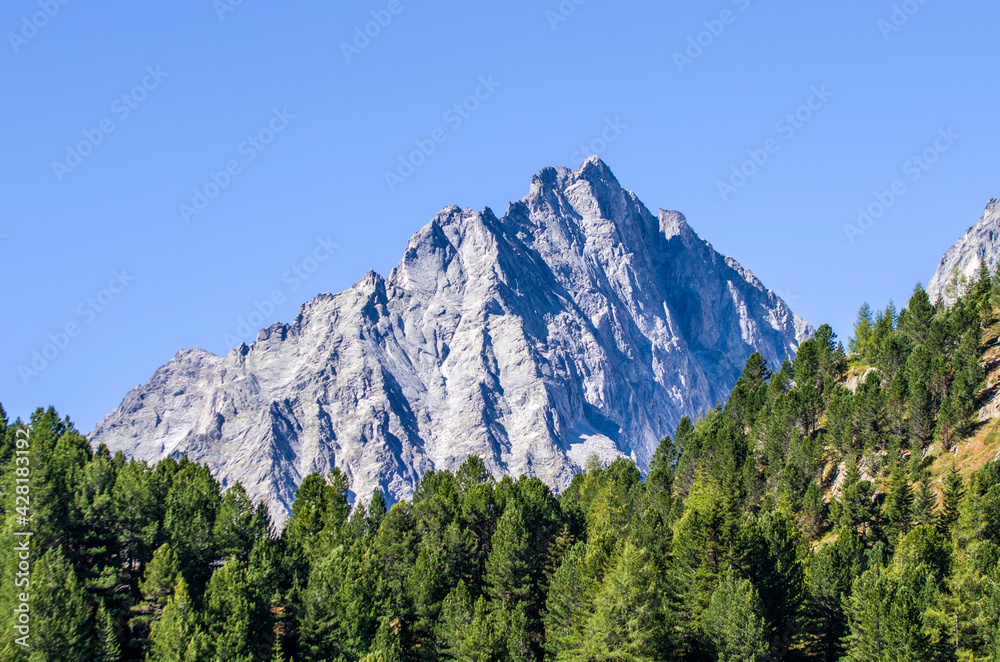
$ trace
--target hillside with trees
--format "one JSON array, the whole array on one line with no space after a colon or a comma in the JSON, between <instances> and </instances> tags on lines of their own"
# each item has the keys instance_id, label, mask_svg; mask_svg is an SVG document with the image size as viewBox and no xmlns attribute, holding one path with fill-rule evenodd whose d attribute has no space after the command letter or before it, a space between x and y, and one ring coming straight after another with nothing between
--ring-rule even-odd
<instances>
[{"instance_id":1,"label":"hillside with trees","mask_svg":"<svg viewBox=\"0 0 1000 662\"><path fill-rule=\"evenodd\" d=\"M148 465L96 448L52 409L35 412L27 435L22 421L10 422L0 408L0 518L1 660L292 661L515 661L696 660L1000 661L1000 477L997 419L978 420L994 404L1000 280L983 269L953 305L934 304L918 285L904 310L862 308L846 352L827 325L801 346L795 361L769 367L759 354L751 357L726 403L681 424L662 440L646 476L627 458L603 467L595 461L558 495L536 478L495 478L472 456L455 472L427 472L412 499L388 508L379 493L366 504L352 504L349 479L339 471L305 477L283 530L276 531L264 507L253 505L240 485L219 485L207 468L180 458ZM31 530L30 589L18 587L17 535ZM30 593L30 650L15 644L16 606ZM28 511L15 499L30 492Z\"/></svg>"}]
</instances>

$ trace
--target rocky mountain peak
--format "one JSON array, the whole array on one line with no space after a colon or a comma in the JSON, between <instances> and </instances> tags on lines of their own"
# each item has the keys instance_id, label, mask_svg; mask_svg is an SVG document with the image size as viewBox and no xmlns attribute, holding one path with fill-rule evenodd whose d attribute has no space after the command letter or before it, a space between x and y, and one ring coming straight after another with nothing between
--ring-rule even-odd
<instances>
[{"instance_id":1,"label":"rocky mountain peak","mask_svg":"<svg viewBox=\"0 0 1000 662\"><path fill-rule=\"evenodd\" d=\"M694 416L725 399L750 353L760 351L775 370L813 330L747 270L700 239L680 213L661 211L658 219L594 156L575 170L548 167L533 177L529 192L499 219L490 211L446 207L412 236L400 262L386 278L369 271L352 288L305 302L294 321L262 329L256 341L219 358L198 349L179 354L97 425L90 440L148 461L179 452L209 464L225 481L241 480L253 498L265 500L279 522L288 514L297 485L307 473L339 467L352 479L352 492L364 500L378 487L390 501L410 497L419 477L429 469L454 469L471 454L480 455L494 474L535 475L561 489L593 454L604 462L629 455L645 470L661 437L673 431L682 415Z\"/></svg>"}]
</instances>

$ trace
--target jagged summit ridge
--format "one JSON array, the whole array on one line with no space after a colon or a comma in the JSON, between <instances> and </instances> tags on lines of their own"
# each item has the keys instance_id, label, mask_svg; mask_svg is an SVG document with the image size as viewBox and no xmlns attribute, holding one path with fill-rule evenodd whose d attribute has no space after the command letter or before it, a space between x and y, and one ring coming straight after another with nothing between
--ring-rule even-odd
<instances>
[{"instance_id":1,"label":"jagged summit ridge","mask_svg":"<svg viewBox=\"0 0 1000 662\"><path fill-rule=\"evenodd\" d=\"M927 288L927 292L933 302L940 297L947 303L953 303L959 293L951 291L951 284L957 278L973 279L984 259L991 272L995 271L997 263L1000 258L1000 199L991 198L978 222L967 230L965 234L944 254Z\"/></svg>"},{"instance_id":2,"label":"jagged summit ridge","mask_svg":"<svg viewBox=\"0 0 1000 662\"><path fill-rule=\"evenodd\" d=\"M340 467L351 478L353 491L363 499L379 487L391 501L409 497L420 475L430 469L454 469L470 454L481 455L494 474L537 475L554 487L564 487L593 453L605 461L624 454L645 468L658 442L685 415L694 415L725 399L750 353L760 351L775 369L813 330L747 270L700 239L679 212L663 211L656 217L594 156L577 169L546 168L533 177L528 196L511 204L501 219L492 212L447 207L412 236L400 262L386 278L371 271L345 292L321 295L304 304L294 321L261 330L256 341L219 358L198 349L180 353L96 426L90 440L148 461L180 452L208 463L224 481L240 480L254 498L265 500L279 521L288 514L297 484L310 472Z\"/></svg>"}]
</instances>

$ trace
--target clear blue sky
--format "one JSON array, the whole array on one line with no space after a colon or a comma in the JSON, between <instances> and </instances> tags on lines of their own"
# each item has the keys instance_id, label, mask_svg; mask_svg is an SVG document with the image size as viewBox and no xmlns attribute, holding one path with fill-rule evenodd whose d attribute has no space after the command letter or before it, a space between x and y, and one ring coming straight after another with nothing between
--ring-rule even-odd
<instances>
[{"instance_id":1,"label":"clear blue sky","mask_svg":"<svg viewBox=\"0 0 1000 662\"><path fill-rule=\"evenodd\" d=\"M748 267L814 325L829 321L844 340L859 303L905 302L914 283L929 279L942 253L978 218L990 196L1000 196L998 92L1000 6L992 1L913 0L893 18L893 1L717 0L679 3L591 0L537 1L434 3L423 0L276 3L263 0L189 0L161 3L8 0L0 11L0 169L0 255L4 316L0 331L0 400L15 417L52 403L85 431L183 347L225 353L232 337L254 338L238 323L278 289L280 302L256 327L293 319L300 304L318 293L346 289L370 268L388 275L412 234L446 204L502 210L526 193L532 174L549 165L578 166L583 153L598 151L620 179L651 208L681 209L701 236ZM852 244L843 229L898 180L905 190ZM384 173L435 136L434 152L391 190ZM748 157L747 150L768 161L724 198L717 185ZM25 379L20 370L53 339L66 346L49 348L45 367ZM374 16L387 25L366 27L377 36L344 50ZM907 161L931 149L926 171ZM198 214L182 214L181 204L204 206ZM215 195L206 205L192 190ZM934 140L950 127L957 138Z\"/></svg>"}]
</instances>

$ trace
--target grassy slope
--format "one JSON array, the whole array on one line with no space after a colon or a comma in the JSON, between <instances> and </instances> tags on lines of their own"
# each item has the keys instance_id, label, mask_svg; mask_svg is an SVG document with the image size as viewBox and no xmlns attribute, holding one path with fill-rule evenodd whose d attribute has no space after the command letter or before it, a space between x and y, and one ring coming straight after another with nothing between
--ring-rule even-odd
<instances>
[{"instance_id":1,"label":"grassy slope","mask_svg":"<svg viewBox=\"0 0 1000 662\"><path fill-rule=\"evenodd\" d=\"M953 466L966 477L978 470L991 461L1000 460L1000 307L994 310L993 322L983 331L982 362L986 376L985 384L977 399L979 423L968 436L945 452L941 451L939 441L928 447L927 451L932 460L927 466L932 478L932 485L940 502L944 476ZM827 502L838 496L840 481L836 479L844 464L838 460L830 460L824 469L823 476L824 496ZM853 390L862 382L872 368L849 357L849 365L844 384ZM815 548L836 540L836 534L828 531L822 538L812 542ZM876 490L884 492L886 477L882 476L874 480ZM863 478L871 479L861 466Z\"/></svg>"},{"instance_id":2,"label":"grassy slope","mask_svg":"<svg viewBox=\"0 0 1000 662\"><path fill-rule=\"evenodd\" d=\"M968 437L960 442L947 453L938 453L929 468L936 487L940 485L941 476L954 465L964 475L969 475L989 462L1000 458L1000 311L994 311L993 322L983 333L983 364L986 375L986 382L978 398L980 422Z\"/></svg>"}]
</instances>

